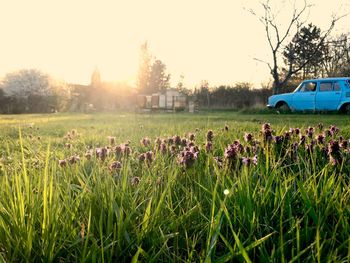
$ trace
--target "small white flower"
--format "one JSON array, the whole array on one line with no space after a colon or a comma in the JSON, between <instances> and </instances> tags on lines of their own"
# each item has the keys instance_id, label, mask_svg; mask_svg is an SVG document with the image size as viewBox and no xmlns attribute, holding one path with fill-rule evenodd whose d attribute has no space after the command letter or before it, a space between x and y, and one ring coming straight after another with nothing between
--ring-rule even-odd
<instances>
[{"instance_id":1,"label":"small white flower","mask_svg":"<svg viewBox=\"0 0 350 263\"><path fill-rule=\"evenodd\" d=\"M228 189L225 189L223 193L225 194L223 195L227 195L226 196L230 193Z\"/></svg>"}]
</instances>

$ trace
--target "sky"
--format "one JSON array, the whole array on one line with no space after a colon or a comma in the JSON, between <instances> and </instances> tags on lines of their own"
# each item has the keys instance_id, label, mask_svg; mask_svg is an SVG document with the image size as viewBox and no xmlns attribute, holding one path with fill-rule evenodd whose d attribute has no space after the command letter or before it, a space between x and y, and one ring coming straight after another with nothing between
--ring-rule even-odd
<instances>
[{"instance_id":1,"label":"sky","mask_svg":"<svg viewBox=\"0 0 350 263\"><path fill-rule=\"evenodd\" d=\"M89 84L93 69L98 68L104 81L126 81L134 84L137 75L140 45L146 41L152 54L166 64L168 71L171 75L172 85L176 85L182 74L186 86L191 88L206 79L210 85L229 85L239 82L250 82L257 86L270 80L269 72L267 66L255 59L270 61L270 52L263 27L256 17L247 12L251 8L258 13L262 11L258 0L146 0L35 0L29 1L21 0L0 0L0 78L9 72L27 68L35 68L71 83ZM325 30L329 24L333 12L342 15L350 11L349 0L315 0L309 2L313 5L307 19ZM285 25L290 15L288 7L291 0L271 0L272 5L278 10L281 26ZM349 32L350 16L348 15L337 22L333 35Z\"/></svg>"}]
</instances>

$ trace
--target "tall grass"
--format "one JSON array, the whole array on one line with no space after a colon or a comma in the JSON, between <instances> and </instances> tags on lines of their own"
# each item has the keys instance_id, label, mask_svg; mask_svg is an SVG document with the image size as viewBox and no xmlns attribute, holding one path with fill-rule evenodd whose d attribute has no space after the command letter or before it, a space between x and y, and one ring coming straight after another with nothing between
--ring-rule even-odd
<instances>
[{"instance_id":1,"label":"tall grass","mask_svg":"<svg viewBox=\"0 0 350 263\"><path fill-rule=\"evenodd\" d=\"M252 132L255 138L262 140L259 131L262 122L267 121L258 115L254 116L221 113L207 116L182 114L178 115L84 115L84 120L79 121L79 115L73 115L71 121L67 115L53 117L33 116L34 128L24 126L25 118L13 126L6 125L2 128L0 174L0 260L7 262L228 262L236 261L312 262L346 262L350 260L350 189L349 164L345 161L335 167L326 159L322 159L319 150L308 155L306 151L299 151L297 161L291 162L288 152L272 144L262 144L257 165L244 166L240 163L219 165L214 157L223 155L225 147L236 139L243 141L243 132ZM139 144L141 137L167 137L178 134L184 136L189 132L194 132L196 127L200 129L196 133L196 143L201 148L197 159L191 167L186 168L178 164L176 156L155 152L155 158L150 165L138 161L138 154L153 149L154 143L149 148ZM89 160L83 157L87 148L108 145L107 135L115 135L119 144L131 139L132 154L119 160L123 165L120 170L111 172L107 167L116 157L111 154L103 162L94 156ZM273 116L271 122L277 135L290 127L317 125L307 116L294 116ZM342 135L348 136L348 128L340 123L346 120L343 116L325 117L325 123L338 122ZM206 154L204 145L207 128L214 131L213 151ZM80 162L60 168L58 160L75 154L80 154ZM77 128L78 134L70 141L63 139L65 132ZM228 131L223 130L225 123L230 127ZM68 141L72 148L64 146Z\"/></svg>"}]
</instances>

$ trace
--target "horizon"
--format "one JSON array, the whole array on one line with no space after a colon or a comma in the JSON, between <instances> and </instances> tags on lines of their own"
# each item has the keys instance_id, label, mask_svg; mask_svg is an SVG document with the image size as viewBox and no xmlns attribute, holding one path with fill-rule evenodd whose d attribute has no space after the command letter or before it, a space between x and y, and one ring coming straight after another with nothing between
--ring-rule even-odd
<instances>
[{"instance_id":1,"label":"horizon","mask_svg":"<svg viewBox=\"0 0 350 263\"><path fill-rule=\"evenodd\" d=\"M270 53L264 30L258 19L247 12L251 7L256 11L259 7L254 0L234 2L227 0L214 3L209 1L182 1L175 2L155 0L144 2L134 0L124 3L120 1L77 1L71 2L67 0L53 3L40 0L29 2L15 1L1 4L0 19L3 42L0 51L0 79L6 74L17 70L34 68L72 84L89 84L92 73L97 66L100 72L102 81L135 83L138 68L139 52L141 43L148 42L150 53L167 65L167 72L171 74L171 85L175 86L183 74L185 87L192 88L204 80L208 81L210 86L231 85L240 82L248 82L255 86L269 82L270 78L268 67L254 58L268 60ZM336 0L330 8L326 1L314 2L308 20L325 30L333 12L339 15L349 12L349 3L343 0ZM349 32L346 25L350 24L350 17L347 16L338 21L332 35L337 35Z\"/></svg>"}]
</instances>

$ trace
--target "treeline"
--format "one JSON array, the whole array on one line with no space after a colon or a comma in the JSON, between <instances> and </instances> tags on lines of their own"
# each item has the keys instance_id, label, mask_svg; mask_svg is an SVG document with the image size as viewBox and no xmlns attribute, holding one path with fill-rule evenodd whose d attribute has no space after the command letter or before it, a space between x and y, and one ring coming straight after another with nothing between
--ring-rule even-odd
<instances>
[{"instance_id":1,"label":"treeline","mask_svg":"<svg viewBox=\"0 0 350 263\"><path fill-rule=\"evenodd\" d=\"M231 109L238 110L246 108L259 107L266 107L267 98L272 94L272 90L269 88L253 88L252 84L248 83L237 83L231 86L223 85L216 87L208 87L210 86L206 83L199 86L201 87L195 89L192 95L198 105L200 109Z\"/></svg>"},{"instance_id":2,"label":"treeline","mask_svg":"<svg viewBox=\"0 0 350 263\"><path fill-rule=\"evenodd\" d=\"M63 82L56 81L48 75L36 70L23 70L6 75L0 85L0 113L7 114L16 113L46 113L72 111L81 112L106 111L120 109L133 110L137 105L137 90L125 84L113 84L104 83L97 77L98 81L96 81L96 71L93 75L93 79L90 85L69 85ZM237 83L233 85L223 85L215 87L210 87L208 83L204 81L196 88L191 90L185 88L180 84L177 88L182 92L188 95L188 99L193 101L198 105L199 109L237 109L248 108L258 106L264 107L268 97L273 93L269 87L256 89L249 83Z\"/></svg>"},{"instance_id":3,"label":"treeline","mask_svg":"<svg viewBox=\"0 0 350 263\"><path fill-rule=\"evenodd\" d=\"M122 108L131 109L136 103L135 89L124 83L105 83L100 80L96 81L93 79L90 85L84 85L68 84L63 81L59 81L48 75L38 70L32 69L26 69L9 73L4 77L0 83L0 113L5 114L32 113L47 113L73 111L83 112L102 111L113 110ZM96 77L95 71L93 77Z\"/></svg>"}]
</instances>

